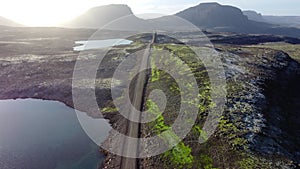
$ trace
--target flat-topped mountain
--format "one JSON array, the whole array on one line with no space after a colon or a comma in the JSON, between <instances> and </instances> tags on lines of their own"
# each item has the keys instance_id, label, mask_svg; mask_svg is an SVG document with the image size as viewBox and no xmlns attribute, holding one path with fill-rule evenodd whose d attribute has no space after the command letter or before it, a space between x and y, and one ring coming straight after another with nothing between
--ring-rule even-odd
<instances>
[{"instance_id":1,"label":"flat-topped mountain","mask_svg":"<svg viewBox=\"0 0 300 169\"><path fill-rule=\"evenodd\" d=\"M279 35L296 37L300 37L300 29L284 26L280 26L271 24L275 22L268 22L262 21L266 18L260 18L258 14L251 12L246 12L247 16L238 8L232 6L222 5L215 3L201 3L201 4L187 9L180 12L175 15L185 19L189 21L195 25L201 28L213 30L213 31L242 33L251 34L272 34Z\"/></svg>"},{"instance_id":2,"label":"flat-topped mountain","mask_svg":"<svg viewBox=\"0 0 300 169\"><path fill-rule=\"evenodd\" d=\"M249 20L247 16L244 15L242 11L238 8L232 6L217 4L219 3L202 3L198 5L184 10L176 14L175 15L185 19L197 26L201 28L207 29L215 31L233 32L240 33L265 33L265 30L271 28L271 24Z\"/></svg>"},{"instance_id":3,"label":"flat-topped mountain","mask_svg":"<svg viewBox=\"0 0 300 169\"><path fill-rule=\"evenodd\" d=\"M137 25L135 24L139 24L144 21L134 16L132 10L127 5L117 4L113 4L111 5L110 5L95 7L89 10L85 13L79 16L73 20L63 25L63 26L67 27L82 28L101 28L107 24L119 18L126 17L127 15L127 19L130 24ZM115 25L116 28L119 25Z\"/></svg>"},{"instance_id":4,"label":"flat-topped mountain","mask_svg":"<svg viewBox=\"0 0 300 169\"><path fill-rule=\"evenodd\" d=\"M190 8L189 8L178 13L176 15L185 19L189 21L198 26L203 27L211 28L214 27L243 27L249 25L249 21L247 17L243 15L242 11L239 9L235 7L229 6L224 6L217 3L202 3L198 5Z\"/></svg>"}]
</instances>

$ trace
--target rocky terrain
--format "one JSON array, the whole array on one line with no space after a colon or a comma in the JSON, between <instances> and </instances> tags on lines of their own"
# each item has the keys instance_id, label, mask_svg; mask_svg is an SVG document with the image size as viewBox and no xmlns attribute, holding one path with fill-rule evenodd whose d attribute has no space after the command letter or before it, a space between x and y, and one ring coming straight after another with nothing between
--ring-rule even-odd
<instances>
[{"instance_id":1,"label":"rocky terrain","mask_svg":"<svg viewBox=\"0 0 300 169\"><path fill-rule=\"evenodd\" d=\"M216 133L205 144L201 145L194 143L197 128L193 128L190 134L183 142L184 146L177 146L172 150L162 155L142 160L143 168L166 168L170 167L183 168L293 168L297 168L299 164L299 146L298 142L299 128L297 125L299 122L298 114L299 98L296 93L299 89L299 67L299 63L292 59L284 52L265 49L237 46L216 46L221 55L225 69L227 85L227 101L225 110ZM164 125L168 126L175 114L174 107L178 101L176 99L171 101L172 108L167 109L163 116L164 121ZM162 84L154 84L149 87L151 90L153 85L168 90L168 86L172 85L174 82L166 80L169 79L161 74ZM157 124L162 125L157 122L153 124L146 125L144 129L145 136L152 132L156 133L158 131L153 130ZM203 120L207 111L207 107L200 108L201 115L198 119L196 126L203 126ZM178 48L172 51L180 50L180 45ZM207 101L211 98L205 97ZM176 95L171 98L177 98Z\"/></svg>"},{"instance_id":2,"label":"rocky terrain","mask_svg":"<svg viewBox=\"0 0 300 169\"><path fill-rule=\"evenodd\" d=\"M217 43L216 48L220 53L224 66L226 75L227 101L224 113L220 121L219 127L216 133L203 145L197 144L198 127L194 128L188 136L180 145L162 155L140 160L140 167L145 168L257 168L297 168L299 164L299 141L297 137L299 133L298 103L299 96L297 96L299 83L299 63L291 58L285 52L263 48L240 46L218 45ZM166 110L160 120L154 122L149 124L143 125L142 132L142 137L148 137L162 132L171 125L177 115L178 107L178 98L179 94L169 89L175 84L169 77L161 72L160 76L158 81L154 82L150 79L148 83L148 92L157 88L161 89L169 95L172 99L168 104ZM166 39L158 45L174 52L179 52L185 48L178 42ZM107 168L119 168L120 157L108 153L106 164L103 165ZM200 110L200 115L198 118L196 126L202 126L207 113L208 105L203 105ZM112 115L114 124L124 124L124 119L119 116L117 112L108 112L115 115ZM199 83L205 79L205 74L198 74ZM109 110L115 110L114 106L109 105ZM181 59L190 60L183 55ZM151 79L158 74L153 73ZM207 96L205 101L209 102L209 97ZM285 106L287 99L290 104ZM114 126L121 130L120 125ZM145 104L145 109L151 108ZM262 42L266 39L262 35ZM171 45L177 42L177 46Z\"/></svg>"},{"instance_id":3,"label":"rocky terrain","mask_svg":"<svg viewBox=\"0 0 300 169\"><path fill-rule=\"evenodd\" d=\"M162 155L140 160L140 168L298 168L300 163L299 154L300 150L299 139L299 103L300 65L285 52L262 46L248 46L265 42L283 41L287 43L299 43L298 39L291 39L282 37L266 36L251 36L235 34L215 34L206 32L207 36L212 40L221 57L226 76L227 100L225 110L216 133L204 145L194 141L201 133L201 127L206 116L211 102L209 95L209 86L203 93L204 103L201 107L196 126L184 141L177 147ZM0 99L33 98L56 100L63 102L72 107L72 78L74 66L79 53L73 51L74 41L87 39L96 31L87 29L35 28L7 28L0 32L0 79ZM114 128L122 132L125 119L118 113L112 104L110 93L110 83L112 75L118 64L127 57L144 47L144 46L152 36L143 35L130 38L135 41L132 45L115 47L108 54L104 62L99 68L102 72L97 75L96 91L99 107L105 114ZM151 78L156 78L161 80L149 80L148 92L155 88L160 87L175 97L170 101L160 123L151 123L143 126L142 133L144 137L161 132L172 123L176 115L176 104L179 93L166 87L175 83L163 73L159 77L155 77L160 73L154 73ZM157 49L164 48L178 55L190 65L189 51L181 52L187 49L180 43L169 38L159 37L161 41L157 45ZM104 164L104 168L118 168L120 158L107 152L107 158ZM198 82L205 82L206 74L202 64L191 65L197 76ZM197 33L188 32L175 35L187 41L197 44ZM89 111L88 106L82 109L93 117L98 117L97 112ZM107 31L107 37L116 32ZM88 61L93 61L94 57L86 57ZM183 159L174 164L174 159L179 159ZM163 128L157 128L156 124L161 124ZM243 41L248 38L255 40ZM149 130L152 126L156 130ZM112 136L106 141L111 141ZM82 90L88 90L83 86Z\"/></svg>"}]
</instances>

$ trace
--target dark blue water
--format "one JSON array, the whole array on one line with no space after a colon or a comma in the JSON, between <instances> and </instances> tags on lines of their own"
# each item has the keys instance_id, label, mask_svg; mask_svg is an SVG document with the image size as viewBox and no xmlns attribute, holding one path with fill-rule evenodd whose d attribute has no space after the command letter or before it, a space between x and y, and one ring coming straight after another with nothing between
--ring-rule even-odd
<instances>
[{"instance_id":1,"label":"dark blue water","mask_svg":"<svg viewBox=\"0 0 300 169\"><path fill-rule=\"evenodd\" d=\"M59 102L51 101L46 101L30 99L24 100L6 100L0 101L0 168L3 169L96 169L98 165L102 162L104 156L99 152L99 148L85 133L78 122L75 110L72 109ZM102 119L97 119L100 125L99 136L101 136L100 140L104 140L107 136L110 129L108 122ZM81 112L81 116L86 116L86 119L96 120L91 118L82 113Z\"/></svg>"}]
</instances>

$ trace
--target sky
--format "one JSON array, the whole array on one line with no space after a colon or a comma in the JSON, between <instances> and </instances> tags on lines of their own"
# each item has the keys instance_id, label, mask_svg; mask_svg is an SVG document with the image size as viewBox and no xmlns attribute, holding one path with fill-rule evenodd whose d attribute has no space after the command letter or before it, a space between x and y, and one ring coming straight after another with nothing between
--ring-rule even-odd
<instances>
[{"instance_id":1,"label":"sky","mask_svg":"<svg viewBox=\"0 0 300 169\"><path fill-rule=\"evenodd\" d=\"M93 7L110 4L125 4L129 5L135 14L151 13L168 14L173 14L186 8L197 5L203 2L217 2L224 5L232 5L240 8L243 10L254 10L265 15L300 15L300 0L214 0L143 0L0 0L0 16L10 19L27 26L55 26L61 23L66 22L78 16Z\"/></svg>"}]
</instances>

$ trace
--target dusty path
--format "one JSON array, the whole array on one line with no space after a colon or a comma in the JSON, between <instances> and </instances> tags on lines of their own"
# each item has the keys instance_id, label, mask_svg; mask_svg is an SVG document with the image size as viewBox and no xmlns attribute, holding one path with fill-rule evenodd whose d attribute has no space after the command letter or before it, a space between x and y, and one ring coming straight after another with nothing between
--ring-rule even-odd
<instances>
[{"instance_id":1,"label":"dusty path","mask_svg":"<svg viewBox=\"0 0 300 169\"><path fill-rule=\"evenodd\" d=\"M142 107L144 95L144 89L147 81L148 75L147 71L140 71L137 78L136 85L134 90L135 92L133 96L133 101L132 103L136 109L141 111L143 107ZM149 68L149 59L151 55L151 52L152 46L155 41L156 37L156 33L153 33L153 37L151 42L147 47L141 61L140 70L144 70ZM122 169L135 169L139 168L139 162L138 158L126 158L122 157L120 167ZM140 124L138 123L133 122L129 121L127 125L127 128L126 135L131 137L138 138L140 134L139 135ZM137 142L132 142L124 141L123 148L124 153L129 154L136 154L137 157L138 155L138 148L139 143ZM128 117L135 116L135 115L136 114L132 113Z\"/></svg>"}]
</instances>

